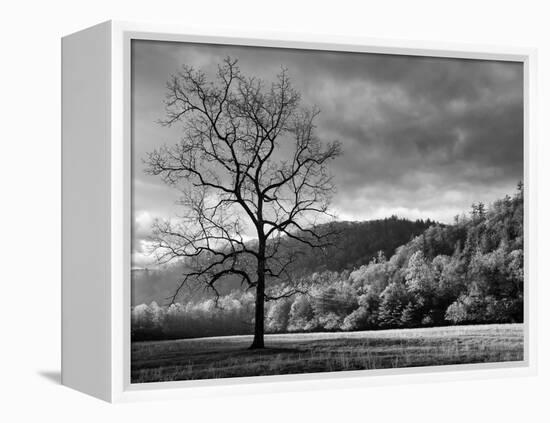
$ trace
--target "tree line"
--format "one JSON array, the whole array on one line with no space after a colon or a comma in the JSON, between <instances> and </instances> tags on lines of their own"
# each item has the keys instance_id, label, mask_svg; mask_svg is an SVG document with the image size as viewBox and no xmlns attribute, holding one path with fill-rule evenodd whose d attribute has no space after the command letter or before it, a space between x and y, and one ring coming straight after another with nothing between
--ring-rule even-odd
<instances>
[{"instance_id":1,"label":"tree line","mask_svg":"<svg viewBox=\"0 0 550 423\"><path fill-rule=\"evenodd\" d=\"M498 200L488 207L481 203L474 204L469 214L456 217L453 224L445 225L429 222L429 227L400 247L388 259L386 252L381 251L362 265L351 269L315 271L292 282L305 288L291 296L268 303L266 310L265 327L267 333L368 330L463 324L523 322L523 186L520 182L515 194ZM185 338L224 335L249 334L253 328L255 296L250 290L235 290L215 300L211 298L162 306L155 304L134 306L132 310L132 337L134 341L150 339ZM277 289L281 292L287 292L282 282Z\"/></svg>"}]
</instances>

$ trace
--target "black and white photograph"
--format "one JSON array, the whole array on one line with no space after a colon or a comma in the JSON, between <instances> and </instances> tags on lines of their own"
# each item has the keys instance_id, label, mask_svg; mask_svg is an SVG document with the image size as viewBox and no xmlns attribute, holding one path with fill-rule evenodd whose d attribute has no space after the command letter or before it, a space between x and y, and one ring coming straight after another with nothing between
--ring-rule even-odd
<instances>
[{"instance_id":1,"label":"black and white photograph","mask_svg":"<svg viewBox=\"0 0 550 423\"><path fill-rule=\"evenodd\" d=\"M354 1L329 2L284 0L273 2L211 0L207 2L104 0L74 2L25 0L3 4L2 107L3 127L2 198L2 363L4 420L93 423L173 421L231 423L369 423L550 422L547 397L550 386L550 265L550 196L546 181L550 179L550 48L549 3L465 0L450 7L436 0Z\"/></svg>"},{"instance_id":2,"label":"black and white photograph","mask_svg":"<svg viewBox=\"0 0 550 423\"><path fill-rule=\"evenodd\" d=\"M132 39L131 48L131 311L130 383L156 382L445 366L466 364L522 362L524 357L524 64L512 61L179 42Z\"/></svg>"}]
</instances>

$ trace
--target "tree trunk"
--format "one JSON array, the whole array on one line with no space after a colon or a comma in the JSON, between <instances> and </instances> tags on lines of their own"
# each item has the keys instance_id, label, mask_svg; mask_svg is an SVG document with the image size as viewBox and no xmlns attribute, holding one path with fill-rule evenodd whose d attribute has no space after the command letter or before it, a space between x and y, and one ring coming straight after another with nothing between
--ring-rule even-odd
<instances>
[{"instance_id":1,"label":"tree trunk","mask_svg":"<svg viewBox=\"0 0 550 423\"><path fill-rule=\"evenodd\" d=\"M256 291L255 314L255 322L254 337L252 345L251 344L250 349L260 349L264 348L264 306L265 276L262 275L258 280Z\"/></svg>"},{"instance_id":2,"label":"tree trunk","mask_svg":"<svg viewBox=\"0 0 550 423\"><path fill-rule=\"evenodd\" d=\"M260 258L258 259L257 276L256 298L255 305L255 325L253 342L249 349L260 349L264 348L264 307L265 285L265 245L260 239L259 252Z\"/></svg>"}]
</instances>

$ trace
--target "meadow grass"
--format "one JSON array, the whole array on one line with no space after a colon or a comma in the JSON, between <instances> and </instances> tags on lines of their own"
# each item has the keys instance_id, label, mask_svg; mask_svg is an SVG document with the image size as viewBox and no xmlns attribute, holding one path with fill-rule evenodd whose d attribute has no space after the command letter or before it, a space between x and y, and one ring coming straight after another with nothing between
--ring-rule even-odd
<instances>
[{"instance_id":1,"label":"meadow grass","mask_svg":"<svg viewBox=\"0 0 550 423\"><path fill-rule=\"evenodd\" d=\"M265 350L248 350L252 336L238 336L132 343L131 358L131 383L286 374L328 372L350 370L447 365L456 364L518 361L523 360L523 324L497 324L486 325L352 332L267 335Z\"/></svg>"}]
</instances>

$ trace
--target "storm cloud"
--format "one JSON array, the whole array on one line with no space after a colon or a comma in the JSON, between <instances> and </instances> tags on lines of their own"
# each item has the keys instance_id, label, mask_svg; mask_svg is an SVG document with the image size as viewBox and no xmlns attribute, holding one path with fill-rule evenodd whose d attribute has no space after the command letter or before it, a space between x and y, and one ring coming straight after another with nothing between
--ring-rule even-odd
<instances>
[{"instance_id":1,"label":"storm cloud","mask_svg":"<svg viewBox=\"0 0 550 423\"><path fill-rule=\"evenodd\" d=\"M212 75L221 61L228 56L238 59L242 73L271 81L283 66L287 68L294 87L300 92L303 106L317 105L322 111L316 123L319 137L324 141L340 140L344 154L331 164L337 188L332 207L341 220L365 220L393 215L412 218L429 218L445 222L466 211L473 202L482 201L488 203L514 190L515 186L523 177L523 68L521 63L428 57L177 43L134 40L132 44L132 93L133 115L132 141L133 163L134 249L136 265L141 259L140 252L153 218L174 215L177 192L163 185L160 179L144 174L142 160L146 153L162 145L177 142L181 135L179 127L165 128L155 122L164 117L165 82L185 64L200 68Z\"/></svg>"}]
</instances>

